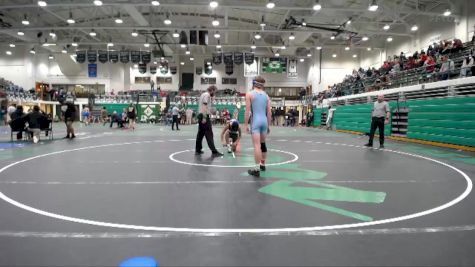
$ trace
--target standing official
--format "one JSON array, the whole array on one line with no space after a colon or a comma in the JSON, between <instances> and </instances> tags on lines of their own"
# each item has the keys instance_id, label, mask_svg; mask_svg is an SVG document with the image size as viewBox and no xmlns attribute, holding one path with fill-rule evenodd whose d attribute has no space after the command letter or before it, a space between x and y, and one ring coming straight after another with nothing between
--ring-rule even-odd
<instances>
[{"instance_id":1,"label":"standing official","mask_svg":"<svg viewBox=\"0 0 475 267\"><path fill-rule=\"evenodd\" d=\"M210 113L212 106L212 98L217 90L216 86L210 86L207 91L200 96L199 102L198 117L197 115L198 123L198 131L196 140L195 155L200 155L204 153L202 150L202 141L205 136L209 147L212 152L212 156L217 157L224 155L217 150L214 144L212 127L210 117Z\"/></svg>"},{"instance_id":2,"label":"standing official","mask_svg":"<svg viewBox=\"0 0 475 267\"><path fill-rule=\"evenodd\" d=\"M369 141L365 146L369 147L373 147L373 141L376 128L379 128L379 132L380 148L384 148L384 130L385 124L389 124L390 109L389 105L384 99L384 95L378 95L378 98L374 105L372 112L372 120L370 133L370 137Z\"/></svg>"}]
</instances>

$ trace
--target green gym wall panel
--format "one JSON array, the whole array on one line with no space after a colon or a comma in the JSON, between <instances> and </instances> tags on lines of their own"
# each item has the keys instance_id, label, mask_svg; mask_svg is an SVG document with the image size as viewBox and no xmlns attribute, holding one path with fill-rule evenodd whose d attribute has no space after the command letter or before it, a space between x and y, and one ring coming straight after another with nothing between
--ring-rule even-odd
<instances>
[{"instance_id":1,"label":"green gym wall panel","mask_svg":"<svg viewBox=\"0 0 475 267\"><path fill-rule=\"evenodd\" d=\"M461 145L470 146L475 146L475 139L471 138L466 138L450 136L446 136L438 135L423 133L412 132L407 134L408 139L409 138L421 140L439 142L444 143Z\"/></svg>"}]
</instances>

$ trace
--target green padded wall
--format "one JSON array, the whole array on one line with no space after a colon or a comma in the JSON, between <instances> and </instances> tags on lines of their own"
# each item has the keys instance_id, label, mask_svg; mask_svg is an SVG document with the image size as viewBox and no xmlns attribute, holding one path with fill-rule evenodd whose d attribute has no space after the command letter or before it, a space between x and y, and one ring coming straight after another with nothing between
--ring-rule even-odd
<instances>
[{"instance_id":1,"label":"green padded wall","mask_svg":"<svg viewBox=\"0 0 475 267\"><path fill-rule=\"evenodd\" d=\"M346 130L365 133L370 131L371 123L371 115L373 104L356 104L358 105L340 106L336 106L333 117L333 125L335 125L337 130ZM391 118L389 124L385 128L385 135L389 136L391 133ZM396 103L389 102L391 110L396 106Z\"/></svg>"},{"instance_id":2,"label":"green padded wall","mask_svg":"<svg viewBox=\"0 0 475 267\"><path fill-rule=\"evenodd\" d=\"M321 115L323 111L323 109L321 108L314 108L313 113L314 113L314 117L313 126L320 126L321 124Z\"/></svg>"},{"instance_id":3,"label":"green padded wall","mask_svg":"<svg viewBox=\"0 0 475 267\"><path fill-rule=\"evenodd\" d=\"M410 110L409 117L407 137L415 139L460 145L469 146L475 146L475 97L451 97L445 98L418 100L407 101Z\"/></svg>"}]
</instances>

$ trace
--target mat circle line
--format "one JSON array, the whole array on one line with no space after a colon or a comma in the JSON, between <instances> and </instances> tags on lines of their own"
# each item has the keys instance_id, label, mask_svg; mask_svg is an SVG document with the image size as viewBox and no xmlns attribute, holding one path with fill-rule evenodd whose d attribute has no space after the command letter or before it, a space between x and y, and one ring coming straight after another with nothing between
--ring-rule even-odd
<instances>
[{"instance_id":1,"label":"mat circle line","mask_svg":"<svg viewBox=\"0 0 475 267\"><path fill-rule=\"evenodd\" d=\"M472 180L466 173L451 165L434 159L419 155L403 152L384 149L383 151L414 157L430 161L449 168L460 174L467 181L467 186L463 193L449 202L431 209L403 216L367 222L345 224L322 226L301 227L293 228L246 228L242 229L220 228L215 229L207 228L184 228L166 227L146 226L104 222L78 218L58 214L38 209L19 202L7 196L2 192L0 192L0 198L10 204L30 212L56 219L72 222L90 225L120 229L163 232L200 233L211 235L226 233L249 234L255 233L259 234L266 233L266 234L292 232L304 232L347 229L365 227L404 221L436 213L451 207L457 204L463 200L471 193L473 186ZM157 141L147 141L91 146L74 149L58 151L35 156L12 163L0 169L0 174L9 168L19 164L39 158L71 152L98 148L136 144L149 143L159 143L164 141L159 140ZM318 144L345 146L355 148L368 149L360 146L335 143L312 142Z\"/></svg>"}]
</instances>

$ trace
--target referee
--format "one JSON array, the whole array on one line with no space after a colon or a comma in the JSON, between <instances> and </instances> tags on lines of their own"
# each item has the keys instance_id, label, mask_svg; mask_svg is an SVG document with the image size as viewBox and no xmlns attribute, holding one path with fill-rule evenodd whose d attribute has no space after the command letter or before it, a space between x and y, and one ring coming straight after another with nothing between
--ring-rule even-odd
<instances>
[{"instance_id":1,"label":"referee","mask_svg":"<svg viewBox=\"0 0 475 267\"><path fill-rule=\"evenodd\" d=\"M217 150L214 144L212 127L210 117L210 113L212 106L212 98L217 90L216 86L210 86L205 93L202 94L199 99L198 120L198 132L196 140L195 155L200 155L204 153L202 150L202 141L205 136L209 147L212 152L212 157L219 157L224 155Z\"/></svg>"},{"instance_id":2,"label":"referee","mask_svg":"<svg viewBox=\"0 0 475 267\"><path fill-rule=\"evenodd\" d=\"M372 112L372 120L370 134L369 142L364 146L369 147L373 147L373 141L376 128L379 128L379 134L380 148L384 150L384 130L385 124L389 123L390 110L389 105L384 99L384 95L378 95L377 101L374 104Z\"/></svg>"}]
</instances>

